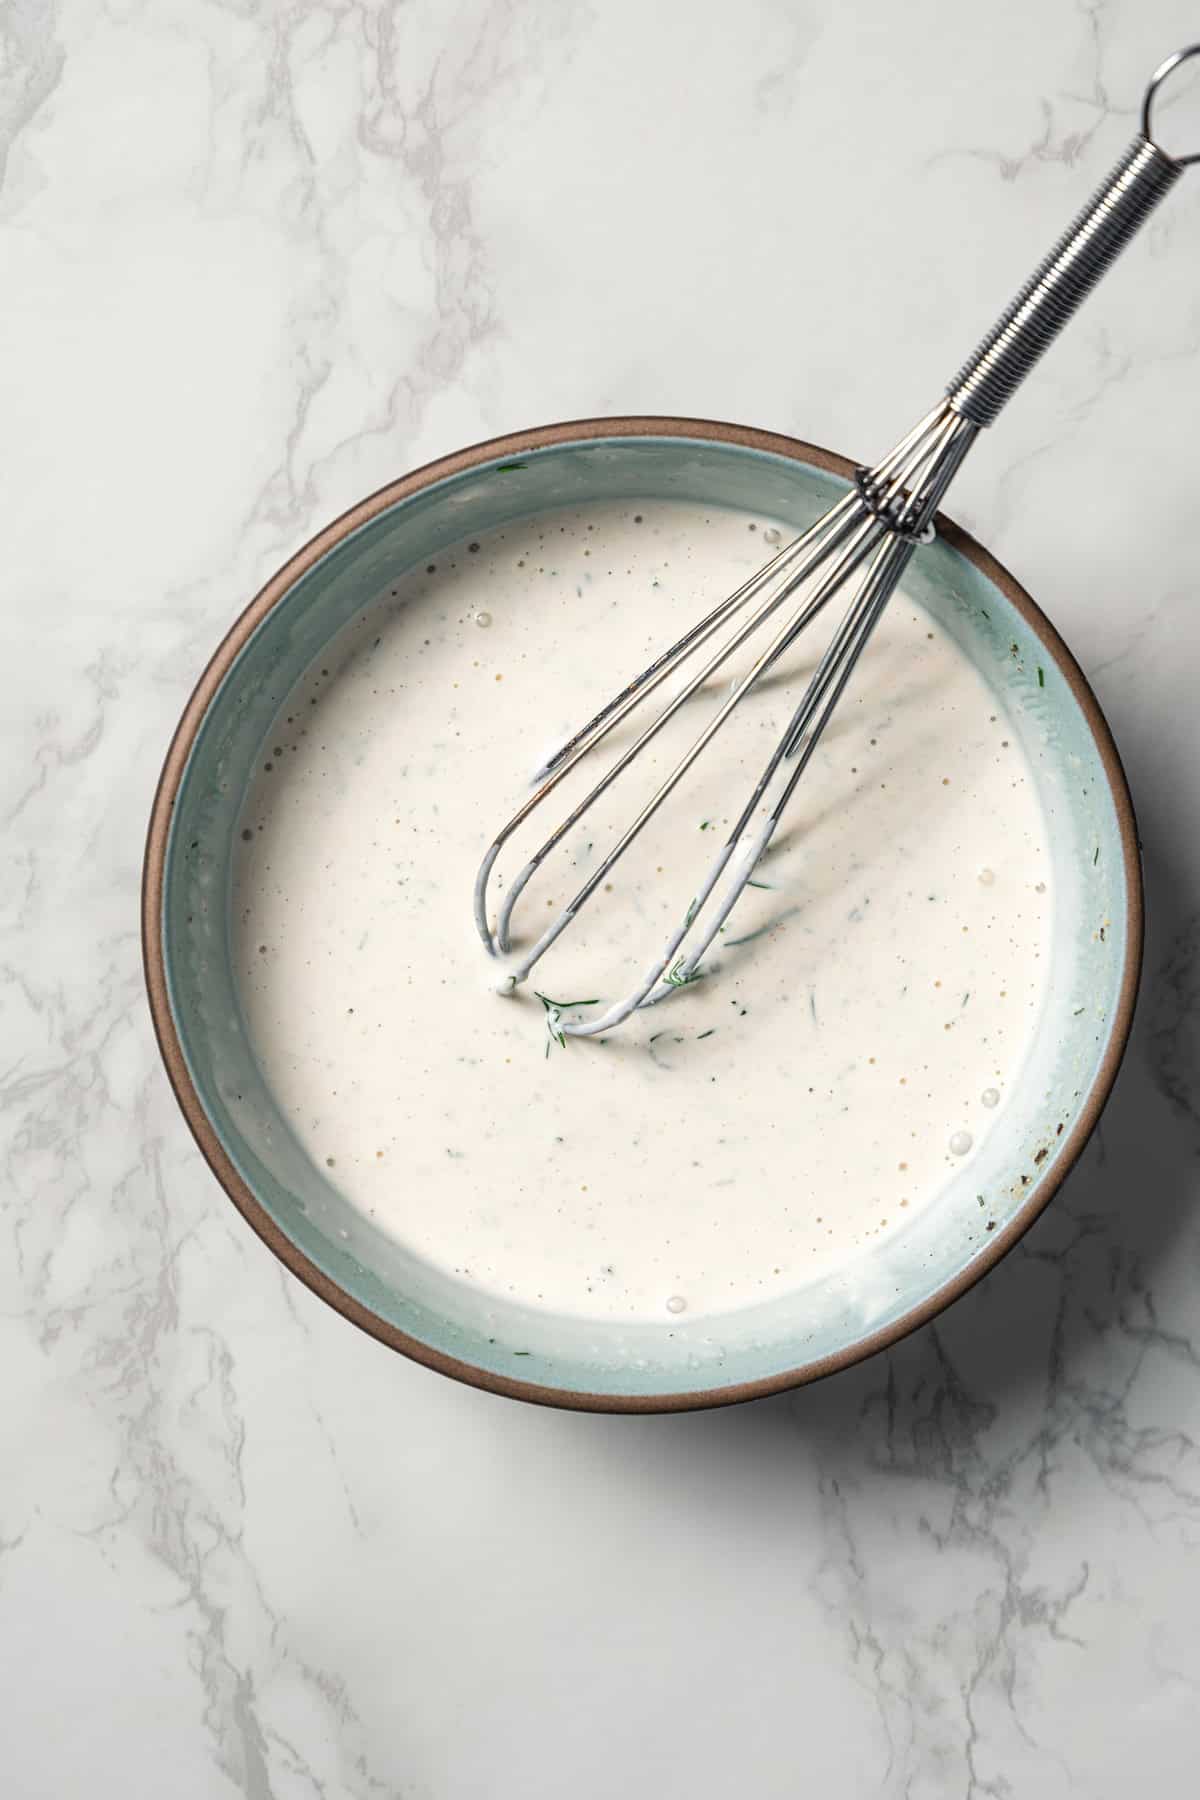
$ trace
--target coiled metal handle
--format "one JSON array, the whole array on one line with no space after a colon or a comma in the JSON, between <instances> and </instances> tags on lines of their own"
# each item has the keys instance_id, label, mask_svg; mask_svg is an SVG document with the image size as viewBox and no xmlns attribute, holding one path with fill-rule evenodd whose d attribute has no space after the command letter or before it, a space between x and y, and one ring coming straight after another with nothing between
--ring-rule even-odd
<instances>
[{"instance_id":1,"label":"coiled metal handle","mask_svg":"<svg viewBox=\"0 0 1200 1800\"><path fill-rule=\"evenodd\" d=\"M953 409L979 426L989 426L1072 314L1135 234L1194 157L1174 158L1151 139L1150 111L1156 92L1167 75L1183 61L1200 54L1199 43L1174 54L1155 71L1143 101L1142 128L1109 175L960 370L946 391Z\"/></svg>"}]
</instances>

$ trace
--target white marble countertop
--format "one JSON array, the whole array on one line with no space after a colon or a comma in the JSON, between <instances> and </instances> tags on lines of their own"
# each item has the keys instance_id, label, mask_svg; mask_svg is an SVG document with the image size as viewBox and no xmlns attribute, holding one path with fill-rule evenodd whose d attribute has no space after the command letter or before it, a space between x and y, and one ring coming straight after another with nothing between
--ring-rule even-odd
<instances>
[{"instance_id":1,"label":"white marble countertop","mask_svg":"<svg viewBox=\"0 0 1200 1800\"><path fill-rule=\"evenodd\" d=\"M403 470L471 439L562 416L661 410L752 421L870 458L912 422L1127 141L1146 72L1198 26L1183 0L855 0L589 0L357 0L353 5L207 0L21 0L0 17L0 492L4 493L0 793L4 830L0 1123L5 1146L0 1302L0 1788L15 1800L341 1800L663 1800L1177 1796L1195 1791L1200 1676L1200 611L1197 607L1200 173L1182 185L965 470L951 509L1017 572L1064 631L1108 708L1139 805L1151 902L1147 970L1135 1041L1100 1133L1051 1212L981 1288L893 1353L814 1389L724 1414L617 1420L541 1412L453 1386L364 1338L285 1274L230 1208L192 1146L158 1066L138 966L137 897L144 822L166 740L203 660L257 584L326 519Z\"/></svg>"}]
</instances>

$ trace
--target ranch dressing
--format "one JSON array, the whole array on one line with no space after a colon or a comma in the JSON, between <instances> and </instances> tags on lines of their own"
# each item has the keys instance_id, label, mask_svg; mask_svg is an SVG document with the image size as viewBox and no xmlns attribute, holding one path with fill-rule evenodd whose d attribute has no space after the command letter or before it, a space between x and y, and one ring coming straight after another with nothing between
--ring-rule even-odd
<instances>
[{"instance_id":1,"label":"ranch dressing","mask_svg":"<svg viewBox=\"0 0 1200 1800\"><path fill-rule=\"evenodd\" d=\"M696 982L602 1040L556 1042L546 1028L626 992L676 925L786 721L836 619L831 609L713 743L690 777L514 999L495 995L498 973L472 930L470 896L478 860L548 754L684 627L773 553L772 521L683 503L643 502L550 513L453 547L405 577L332 645L281 709L244 811L235 880L235 948L248 1027L277 1101L313 1160L348 1199L419 1256L481 1290L580 1316L676 1320L765 1300L846 1262L929 1204L995 1127L1037 1021L1050 924L1049 855L1032 776L1000 705L948 635L902 591L892 602L764 860ZM729 690L726 670L534 878L514 924L532 942ZM543 809L496 873L502 885L583 789L574 786ZM625 734L584 765L593 781L630 737Z\"/></svg>"}]
</instances>

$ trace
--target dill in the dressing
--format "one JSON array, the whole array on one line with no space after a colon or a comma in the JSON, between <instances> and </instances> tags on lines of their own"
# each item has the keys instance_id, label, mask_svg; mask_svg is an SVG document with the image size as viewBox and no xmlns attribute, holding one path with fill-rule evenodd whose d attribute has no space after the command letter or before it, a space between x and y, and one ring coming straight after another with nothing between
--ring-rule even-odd
<instances>
[{"instance_id":1,"label":"dill in the dressing","mask_svg":"<svg viewBox=\"0 0 1200 1800\"><path fill-rule=\"evenodd\" d=\"M678 958L664 977L667 984L676 988L681 988L691 984L703 978L704 970L698 967L689 969L685 967L685 958Z\"/></svg>"},{"instance_id":2,"label":"dill in the dressing","mask_svg":"<svg viewBox=\"0 0 1200 1800\"><path fill-rule=\"evenodd\" d=\"M562 1013L568 1010L593 1006L599 1003L598 999L573 999L555 1000L535 990L536 997L543 1005L548 1034L545 1054L549 1055L551 1041L556 1042L560 1048L565 1048L566 1038L561 1026Z\"/></svg>"}]
</instances>

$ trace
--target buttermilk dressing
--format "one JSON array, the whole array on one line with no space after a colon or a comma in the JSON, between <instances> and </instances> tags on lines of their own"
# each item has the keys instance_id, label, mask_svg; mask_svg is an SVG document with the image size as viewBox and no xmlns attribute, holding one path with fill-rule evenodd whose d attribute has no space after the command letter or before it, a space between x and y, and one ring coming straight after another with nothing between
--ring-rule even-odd
<instances>
[{"instance_id":1,"label":"buttermilk dressing","mask_svg":"<svg viewBox=\"0 0 1200 1800\"><path fill-rule=\"evenodd\" d=\"M737 713L660 816L514 999L503 999L471 922L471 888L481 853L550 752L683 628L771 554L780 529L769 520L689 504L646 501L552 512L457 545L404 577L332 645L281 709L244 810L235 881L235 949L248 1028L278 1103L313 1160L350 1201L422 1258L482 1291L590 1318L689 1319L767 1299L842 1264L924 1208L994 1128L1036 1026L1050 925L1049 856L1033 778L1000 704L947 632L901 591L892 602L762 864L697 980L602 1040L557 1040L554 1025L625 993L677 922L786 721L835 621L830 613ZM725 670L543 867L520 901L514 924L532 942L729 690ZM497 873L498 895L539 837L530 829ZM532 821L544 836L567 808L558 803ZM587 765L593 780L629 735Z\"/></svg>"}]
</instances>

